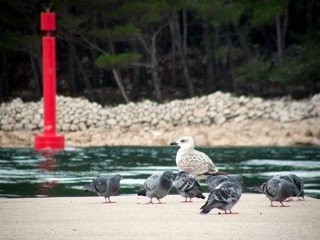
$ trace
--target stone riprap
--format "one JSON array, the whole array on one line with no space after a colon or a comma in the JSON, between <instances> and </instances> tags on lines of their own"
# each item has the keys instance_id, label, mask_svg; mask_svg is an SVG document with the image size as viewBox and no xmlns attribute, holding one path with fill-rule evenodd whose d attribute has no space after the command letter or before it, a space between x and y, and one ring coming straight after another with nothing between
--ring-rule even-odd
<instances>
[{"instance_id":1,"label":"stone riprap","mask_svg":"<svg viewBox=\"0 0 320 240\"><path fill-rule=\"evenodd\" d=\"M136 103L123 104L113 107L100 105L81 98L74 98L57 96L57 131L64 134L71 145L75 146L110 145L162 145L166 138L170 137L175 138L183 134L193 135L198 144L205 145L266 145L319 144L320 130L320 94L307 99L296 101L286 97L279 99L265 99L254 97L236 97L228 93L216 92L210 95L183 100L176 100L161 104L156 103L148 100ZM43 126L43 101L23 103L21 99L16 99L11 102L1 104L0 109L1 116L0 129L2 137L2 144L7 145L4 141L14 137L14 132L28 132L33 136L42 132ZM281 132L281 139L273 137L273 132ZM168 143L174 139L167 139ZM262 140L257 142L257 138Z\"/></svg>"}]
</instances>

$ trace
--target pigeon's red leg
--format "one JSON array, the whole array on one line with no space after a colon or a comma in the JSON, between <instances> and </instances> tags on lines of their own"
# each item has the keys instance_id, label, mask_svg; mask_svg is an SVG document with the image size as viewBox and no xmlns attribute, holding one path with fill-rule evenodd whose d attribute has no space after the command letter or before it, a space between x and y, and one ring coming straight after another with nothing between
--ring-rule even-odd
<instances>
[{"instance_id":1,"label":"pigeon's red leg","mask_svg":"<svg viewBox=\"0 0 320 240\"><path fill-rule=\"evenodd\" d=\"M224 214L234 214L239 214L237 212L233 212L230 210L229 209L229 213L228 213L226 209Z\"/></svg>"},{"instance_id":2,"label":"pigeon's red leg","mask_svg":"<svg viewBox=\"0 0 320 240\"><path fill-rule=\"evenodd\" d=\"M110 197L105 197L105 202L102 203L106 204L110 203L114 203L116 202L112 202L110 199ZM107 199L108 199L108 200L107 201Z\"/></svg>"}]
</instances>

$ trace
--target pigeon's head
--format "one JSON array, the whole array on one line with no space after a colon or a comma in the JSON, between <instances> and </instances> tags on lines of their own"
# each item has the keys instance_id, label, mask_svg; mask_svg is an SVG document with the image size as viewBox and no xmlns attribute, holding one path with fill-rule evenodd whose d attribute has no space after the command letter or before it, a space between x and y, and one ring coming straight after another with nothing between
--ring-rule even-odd
<instances>
[{"instance_id":1,"label":"pigeon's head","mask_svg":"<svg viewBox=\"0 0 320 240\"><path fill-rule=\"evenodd\" d=\"M227 176L232 180L237 182L241 184L239 185L242 187L244 187L244 183L243 178L240 174L232 174Z\"/></svg>"},{"instance_id":2,"label":"pigeon's head","mask_svg":"<svg viewBox=\"0 0 320 240\"><path fill-rule=\"evenodd\" d=\"M168 170L166 171L164 171L163 174L165 176L169 179L173 179L173 175L174 175L172 171Z\"/></svg>"},{"instance_id":3,"label":"pigeon's head","mask_svg":"<svg viewBox=\"0 0 320 240\"><path fill-rule=\"evenodd\" d=\"M193 138L189 136L186 136L179 138L177 141L169 143L171 144L169 145L176 145L180 146L181 149L188 149L193 148L195 147L195 143Z\"/></svg>"},{"instance_id":4,"label":"pigeon's head","mask_svg":"<svg viewBox=\"0 0 320 240\"><path fill-rule=\"evenodd\" d=\"M112 178L119 182L124 178L119 174L117 174L112 177Z\"/></svg>"}]
</instances>

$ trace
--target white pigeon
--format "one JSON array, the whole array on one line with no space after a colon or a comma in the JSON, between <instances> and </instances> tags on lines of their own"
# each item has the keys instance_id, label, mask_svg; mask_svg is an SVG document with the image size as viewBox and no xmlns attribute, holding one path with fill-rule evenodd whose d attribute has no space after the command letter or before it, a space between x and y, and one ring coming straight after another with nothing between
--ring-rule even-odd
<instances>
[{"instance_id":1,"label":"white pigeon","mask_svg":"<svg viewBox=\"0 0 320 240\"><path fill-rule=\"evenodd\" d=\"M179 170L187 172L195 176L198 180L203 179L207 176L205 175L216 174L218 171L218 169L209 157L205 153L198 151L194 149L195 145L194 139L189 136L182 137L175 142L171 142L170 145L176 145L181 146L176 155L176 164Z\"/></svg>"}]
</instances>

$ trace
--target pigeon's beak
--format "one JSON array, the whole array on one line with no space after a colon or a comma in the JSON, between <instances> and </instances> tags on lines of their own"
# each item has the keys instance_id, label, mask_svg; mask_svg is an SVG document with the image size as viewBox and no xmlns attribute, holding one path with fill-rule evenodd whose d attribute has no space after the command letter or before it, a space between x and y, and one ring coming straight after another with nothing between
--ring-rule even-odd
<instances>
[{"instance_id":1,"label":"pigeon's beak","mask_svg":"<svg viewBox=\"0 0 320 240\"><path fill-rule=\"evenodd\" d=\"M178 145L177 142L171 142L170 144L171 146L176 145Z\"/></svg>"}]
</instances>

